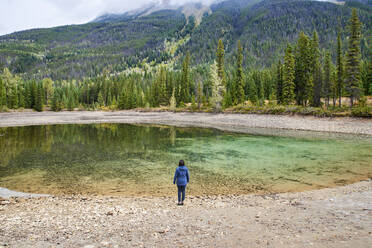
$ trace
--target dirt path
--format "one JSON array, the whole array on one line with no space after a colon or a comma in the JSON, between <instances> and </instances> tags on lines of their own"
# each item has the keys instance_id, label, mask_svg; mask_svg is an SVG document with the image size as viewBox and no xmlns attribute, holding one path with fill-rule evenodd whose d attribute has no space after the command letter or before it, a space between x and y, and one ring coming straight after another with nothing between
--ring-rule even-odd
<instances>
[{"instance_id":1,"label":"dirt path","mask_svg":"<svg viewBox=\"0 0 372 248\"><path fill-rule=\"evenodd\" d=\"M0 127L13 126L56 124L77 124L100 123L130 123L153 124L160 124L180 126L191 126L213 128L217 128L222 130L254 133L254 128L263 129L304 130L328 132L348 133L357 134L367 134L372 135L372 119L344 118L322 118L298 116L253 115L243 114L218 114L196 113L146 112L125 111L113 112L92 112L83 111L79 112L41 112L43 113L28 112L0 113Z\"/></svg>"},{"instance_id":2,"label":"dirt path","mask_svg":"<svg viewBox=\"0 0 372 248\"><path fill-rule=\"evenodd\" d=\"M175 206L175 198L134 198L112 197L67 197L13 200L0 206L0 245L12 247L208 247L274 247L278 248L299 247L355 248L360 247L369 247L372 243L372 181L366 181L343 187L307 192L260 196L251 195L241 196L225 196L194 198L188 198L184 207Z\"/></svg>"}]
</instances>

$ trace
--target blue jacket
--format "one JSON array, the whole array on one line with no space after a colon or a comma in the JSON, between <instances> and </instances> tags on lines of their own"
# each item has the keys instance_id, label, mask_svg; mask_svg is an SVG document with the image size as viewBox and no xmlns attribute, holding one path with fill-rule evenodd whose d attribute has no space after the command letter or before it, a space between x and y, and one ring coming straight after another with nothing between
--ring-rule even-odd
<instances>
[{"instance_id":1,"label":"blue jacket","mask_svg":"<svg viewBox=\"0 0 372 248\"><path fill-rule=\"evenodd\" d=\"M180 166L176 169L174 177L173 184L175 184L177 180L177 187L178 186L186 186L189 181L189 172L187 167L185 166Z\"/></svg>"}]
</instances>

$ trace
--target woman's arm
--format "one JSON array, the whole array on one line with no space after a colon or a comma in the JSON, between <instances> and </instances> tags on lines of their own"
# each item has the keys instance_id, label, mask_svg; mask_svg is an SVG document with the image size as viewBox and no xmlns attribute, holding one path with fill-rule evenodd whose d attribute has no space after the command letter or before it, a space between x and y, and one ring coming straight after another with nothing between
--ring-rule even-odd
<instances>
[{"instance_id":1,"label":"woman's arm","mask_svg":"<svg viewBox=\"0 0 372 248\"><path fill-rule=\"evenodd\" d=\"M189 183L189 170L187 169L186 171L187 183Z\"/></svg>"},{"instance_id":2,"label":"woman's arm","mask_svg":"<svg viewBox=\"0 0 372 248\"><path fill-rule=\"evenodd\" d=\"M177 183L176 182L178 169L176 169L174 177L173 184Z\"/></svg>"}]
</instances>

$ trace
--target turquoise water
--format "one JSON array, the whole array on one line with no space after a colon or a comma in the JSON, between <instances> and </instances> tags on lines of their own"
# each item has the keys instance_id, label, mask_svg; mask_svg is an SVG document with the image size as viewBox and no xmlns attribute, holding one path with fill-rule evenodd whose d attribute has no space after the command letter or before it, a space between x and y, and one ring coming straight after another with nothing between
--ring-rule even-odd
<instances>
[{"instance_id":1,"label":"turquoise water","mask_svg":"<svg viewBox=\"0 0 372 248\"><path fill-rule=\"evenodd\" d=\"M63 194L136 195L167 195L175 190L172 184L173 174L179 160L184 159L191 172L191 183L187 189L194 195L217 194L272 193L298 191L343 185L370 178L372 174L372 137L365 137L349 135L334 135L305 132L295 132L272 130L271 135L247 134L238 134L209 129L119 124L95 124L93 125L62 125L0 128L0 186L15 190L34 193Z\"/></svg>"}]
</instances>

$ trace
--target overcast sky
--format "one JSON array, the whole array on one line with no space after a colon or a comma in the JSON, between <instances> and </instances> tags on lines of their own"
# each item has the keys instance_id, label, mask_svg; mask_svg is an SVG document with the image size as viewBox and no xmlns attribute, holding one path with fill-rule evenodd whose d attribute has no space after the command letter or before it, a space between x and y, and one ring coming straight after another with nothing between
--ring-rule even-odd
<instances>
[{"instance_id":1,"label":"overcast sky","mask_svg":"<svg viewBox=\"0 0 372 248\"><path fill-rule=\"evenodd\" d=\"M149 0L0 0L0 35L2 35L18 31L34 28L50 27L71 24L79 24L88 22L100 15L104 13L118 13L140 7L145 4L153 1ZM197 2L199 0L171 0L172 3ZM204 2L210 2L213 0L201 0Z\"/></svg>"}]
</instances>

